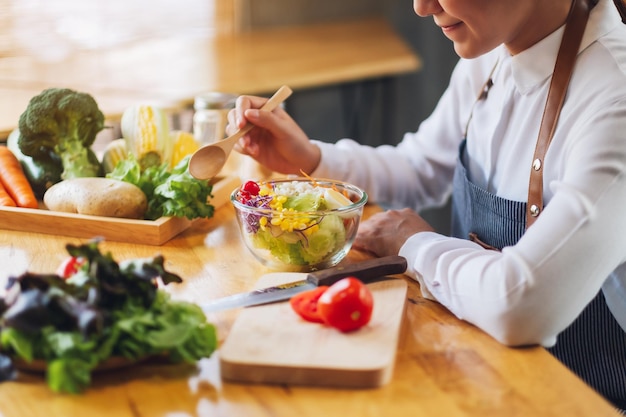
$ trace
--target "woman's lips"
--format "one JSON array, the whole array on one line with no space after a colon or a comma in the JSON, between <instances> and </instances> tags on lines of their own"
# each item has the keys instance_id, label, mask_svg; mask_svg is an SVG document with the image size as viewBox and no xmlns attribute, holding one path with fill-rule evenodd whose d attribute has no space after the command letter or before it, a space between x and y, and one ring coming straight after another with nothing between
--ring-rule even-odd
<instances>
[{"instance_id":1,"label":"woman's lips","mask_svg":"<svg viewBox=\"0 0 626 417\"><path fill-rule=\"evenodd\" d=\"M448 33L455 30L457 28L463 23L461 22L457 22L457 23L449 25L440 25L440 27L444 33Z\"/></svg>"}]
</instances>

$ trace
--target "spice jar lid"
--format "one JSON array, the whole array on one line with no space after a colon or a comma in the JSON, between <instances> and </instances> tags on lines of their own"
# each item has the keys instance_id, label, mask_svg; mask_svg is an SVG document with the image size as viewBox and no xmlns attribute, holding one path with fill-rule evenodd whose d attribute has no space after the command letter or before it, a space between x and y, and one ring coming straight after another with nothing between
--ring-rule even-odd
<instances>
[{"instance_id":1,"label":"spice jar lid","mask_svg":"<svg viewBox=\"0 0 626 417\"><path fill-rule=\"evenodd\" d=\"M236 99L238 97L236 94L219 92L207 92L199 95L195 97L194 104L194 110L217 109L225 109L234 108Z\"/></svg>"}]
</instances>

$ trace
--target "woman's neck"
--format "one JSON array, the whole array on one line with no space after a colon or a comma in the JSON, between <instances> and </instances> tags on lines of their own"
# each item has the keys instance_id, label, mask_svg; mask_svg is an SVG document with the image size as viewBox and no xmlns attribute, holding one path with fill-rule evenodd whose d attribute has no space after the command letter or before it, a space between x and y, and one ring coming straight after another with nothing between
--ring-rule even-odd
<instances>
[{"instance_id":1,"label":"woman's neck","mask_svg":"<svg viewBox=\"0 0 626 417\"><path fill-rule=\"evenodd\" d=\"M571 0L540 0L532 2L535 6L533 11L527 15L529 17L520 23L519 29L510 41L505 44L511 55L515 55L531 47L538 42L545 38L558 29L565 23L570 10L573 4ZM588 1L586 0L574 0L577 1Z\"/></svg>"}]
</instances>

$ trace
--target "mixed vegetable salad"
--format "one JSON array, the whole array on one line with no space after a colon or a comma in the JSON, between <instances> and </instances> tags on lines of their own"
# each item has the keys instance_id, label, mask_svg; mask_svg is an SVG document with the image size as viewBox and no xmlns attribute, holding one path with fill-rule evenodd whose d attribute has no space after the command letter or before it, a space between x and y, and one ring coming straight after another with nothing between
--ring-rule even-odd
<instances>
[{"instance_id":1,"label":"mixed vegetable salad","mask_svg":"<svg viewBox=\"0 0 626 417\"><path fill-rule=\"evenodd\" d=\"M81 246L67 245L69 256L56 273L40 274L27 272L9 280L6 297L0 299L0 381L12 379L16 376L14 362L22 361L28 364L37 361L45 363L47 383L56 392L79 393L90 385L92 372L109 360L123 358L130 363L150 357L157 356L176 362L192 363L213 353L217 345L216 328L209 323L200 307L191 303L173 300L157 284L158 278L164 285L183 282L179 276L165 270L163 256L145 259L135 259L117 263L110 253L102 254L98 248L99 240L94 240Z\"/></svg>"},{"instance_id":2,"label":"mixed vegetable salad","mask_svg":"<svg viewBox=\"0 0 626 417\"><path fill-rule=\"evenodd\" d=\"M246 237L254 248L269 251L273 257L286 264L293 265L315 265L324 261L330 256L344 248L348 239L352 238L360 220L361 208L353 210L341 210L354 205L348 197L335 188L321 185L313 181L293 181L260 183L249 181L242 185L235 198L242 205L238 207Z\"/></svg>"}]
</instances>

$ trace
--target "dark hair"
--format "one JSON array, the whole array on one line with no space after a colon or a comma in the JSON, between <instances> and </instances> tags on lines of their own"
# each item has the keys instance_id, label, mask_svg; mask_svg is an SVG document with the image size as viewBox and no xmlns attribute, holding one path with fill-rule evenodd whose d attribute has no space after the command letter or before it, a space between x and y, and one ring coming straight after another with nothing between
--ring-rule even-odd
<instances>
[{"instance_id":1,"label":"dark hair","mask_svg":"<svg viewBox=\"0 0 626 417\"><path fill-rule=\"evenodd\" d=\"M615 5L622 19L622 22L626 24L626 0L614 0Z\"/></svg>"}]
</instances>

